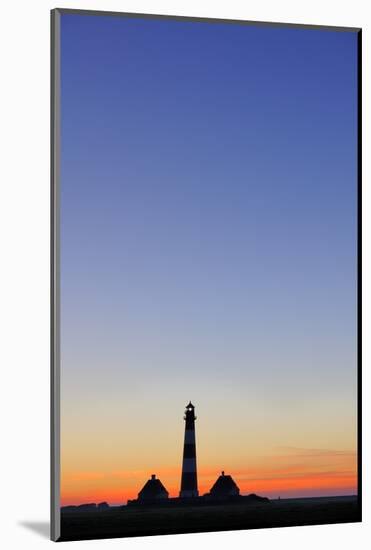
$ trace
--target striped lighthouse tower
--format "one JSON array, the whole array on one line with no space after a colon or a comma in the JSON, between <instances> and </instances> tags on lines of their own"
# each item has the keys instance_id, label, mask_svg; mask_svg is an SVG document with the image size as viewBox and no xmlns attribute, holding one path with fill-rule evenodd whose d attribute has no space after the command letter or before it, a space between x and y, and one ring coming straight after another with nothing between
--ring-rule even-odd
<instances>
[{"instance_id":1,"label":"striped lighthouse tower","mask_svg":"<svg viewBox=\"0 0 371 550\"><path fill-rule=\"evenodd\" d=\"M185 432L183 458L180 497L198 497L197 478L196 453L195 432L195 418L194 410L195 408L191 402L186 406L184 419L185 421Z\"/></svg>"}]
</instances>

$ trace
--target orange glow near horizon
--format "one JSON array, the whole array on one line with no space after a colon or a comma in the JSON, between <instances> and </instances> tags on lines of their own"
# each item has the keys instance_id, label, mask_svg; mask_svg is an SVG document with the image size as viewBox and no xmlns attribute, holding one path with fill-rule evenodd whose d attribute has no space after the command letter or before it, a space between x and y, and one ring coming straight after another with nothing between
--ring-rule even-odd
<instances>
[{"instance_id":1,"label":"orange glow near horizon","mask_svg":"<svg viewBox=\"0 0 371 550\"><path fill-rule=\"evenodd\" d=\"M239 487L241 494L257 493L262 496L288 498L292 497L344 495L357 493L357 476L356 453L343 451L305 450L298 449L284 455L265 457L246 468L238 468L225 472L231 475ZM169 496L178 497L181 471L180 467L170 466L152 471L144 470L118 471L63 472L61 487L61 505L68 505L106 501L111 505L124 504L127 500L137 498L137 494L152 473L156 474L169 492ZM215 467L198 468L198 482L200 495L208 492L220 473ZM328 469L331 461L332 469Z\"/></svg>"},{"instance_id":2,"label":"orange glow near horizon","mask_svg":"<svg viewBox=\"0 0 371 550\"><path fill-rule=\"evenodd\" d=\"M253 396L249 399L248 414L245 396L234 390L237 385L225 386L224 396L212 392L206 393L203 401L194 399L197 413L196 432L198 486L200 495L207 494L222 470L232 476L243 494L255 493L270 498L281 498L354 494L357 492L357 452L356 415L334 401L322 403L318 396L314 409L309 397L299 405L295 402L266 400L262 409L260 400ZM124 504L128 500L137 498L138 493L152 474L156 474L172 497L179 496L184 435L183 411L177 414L180 399L170 393L165 404L158 404L157 395L161 395L162 388L153 389L153 382L140 386L141 391L151 390L151 394L136 400L120 396L127 386L121 387L106 400L93 386L88 386L90 407L83 407L81 399L76 410L75 402L64 400L62 404L61 439L61 505L75 505L90 502L107 502L112 505ZM187 397L180 402L187 404Z\"/></svg>"}]
</instances>

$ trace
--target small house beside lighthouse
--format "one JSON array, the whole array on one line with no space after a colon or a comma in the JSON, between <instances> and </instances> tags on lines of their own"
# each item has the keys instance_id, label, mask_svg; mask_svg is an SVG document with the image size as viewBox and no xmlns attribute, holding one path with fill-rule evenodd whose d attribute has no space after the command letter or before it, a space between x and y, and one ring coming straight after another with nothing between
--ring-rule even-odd
<instances>
[{"instance_id":1,"label":"small house beside lighthouse","mask_svg":"<svg viewBox=\"0 0 371 550\"><path fill-rule=\"evenodd\" d=\"M150 479L146 483L138 494L138 502L149 502L167 499L169 494L161 482L158 478L157 479L155 474L152 474Z\"/></svg>"}]
</instances>

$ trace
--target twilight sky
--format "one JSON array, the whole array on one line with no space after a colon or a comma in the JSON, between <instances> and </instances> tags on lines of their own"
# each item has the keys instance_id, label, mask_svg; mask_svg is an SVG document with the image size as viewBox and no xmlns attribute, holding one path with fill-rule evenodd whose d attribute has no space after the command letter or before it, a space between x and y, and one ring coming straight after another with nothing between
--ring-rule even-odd
<instances>
[{"instance_id":1,"label":"twilight sky","mask_svg":"<svg viewBox=\"0 0 371 550\"><path fill-rule=\"evenodd\" d=\"M117 504L134 497L152 473L156 473L173 496L178 496L184 431L183 410L190 398L196 406L196 431L200 492L207 492L222 468L233 476L243 492L256 492L270 497L356 493L356 88L357 84L356 33L289 28L65 14L61 18L61 254L62 504L104 500Z\"/></svg>"}]
</instances>

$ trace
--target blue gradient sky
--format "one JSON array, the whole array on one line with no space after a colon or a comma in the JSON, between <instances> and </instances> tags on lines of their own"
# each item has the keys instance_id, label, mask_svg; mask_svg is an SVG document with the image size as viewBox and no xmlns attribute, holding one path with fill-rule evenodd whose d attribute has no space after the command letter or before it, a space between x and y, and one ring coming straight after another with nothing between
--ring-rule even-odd
<instances>
[{"instance_id":1,"label":"blue gradient sky","mask_svg":"<svg viewBox=\"0 0 371 550\"><path fill-rule=\"evenodd\" d=\"M356 67L356 33L162 20L147 20L63 14L61 24L62 48L61 232L62 410L63 457L68 467L94 455L94 440L105 441L107 452L136 469L138 445L169 439L159 463L180 464L183 407L191 398L197 405L201 460L217 466L216 454L238 469L244 461L282 445L304 448L354 450L356 429ZM119 438L127 442L120 452L112 442ZM81 442L81 456L76 456L76 441ZM113 467L101 457L100 468ZM135 429L127 426L129 418L135 418ZM234 443L244 433L244 442Z\"/></svg>"}]
</instances>

